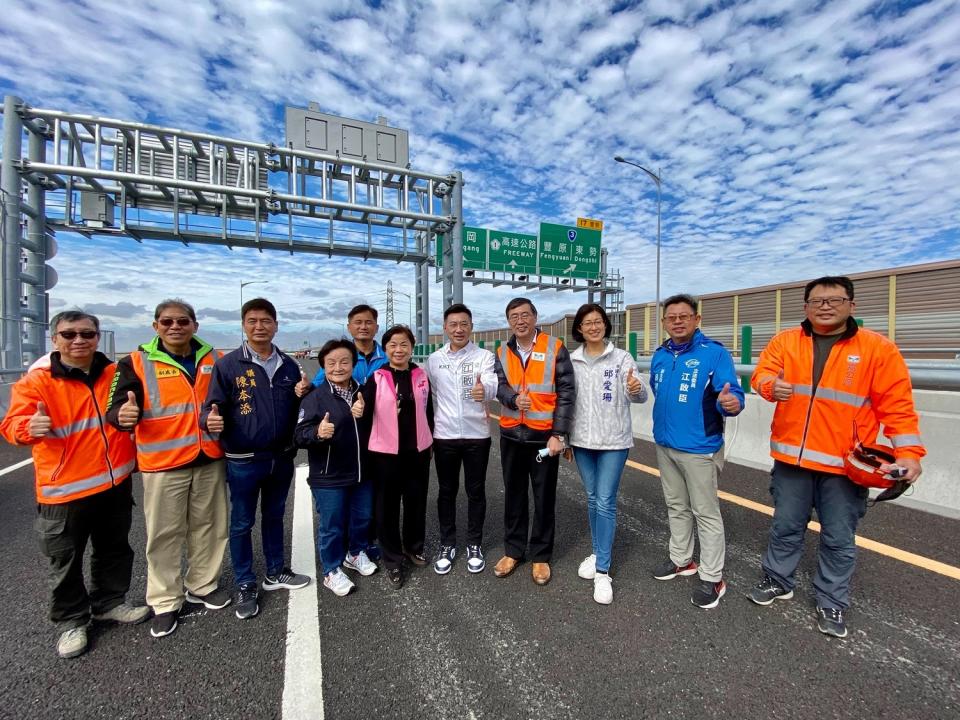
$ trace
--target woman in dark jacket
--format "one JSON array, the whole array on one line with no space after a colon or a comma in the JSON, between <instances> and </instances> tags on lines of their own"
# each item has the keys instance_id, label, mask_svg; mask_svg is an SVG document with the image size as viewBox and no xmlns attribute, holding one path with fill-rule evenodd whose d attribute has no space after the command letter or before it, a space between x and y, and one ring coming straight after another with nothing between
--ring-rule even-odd
<instances>
[{"instance_id":1,"label":"woman in dark jacket","mask_svg":"<svg viewBox=\"0 0 960 720\"><path fill-rule=\"evenodd\" d=\"M320 351L318 358L325 373L325 382L303 399L295 434L296 445L308 449L309 469L308 480L319 517L317 540L324 576L324 585L338 596L347 595L355 585L341 570L341 566L367 576L378 569L365 553L372 513L372 481L362 473L362 455L365 451L370 431L369 422L363 419L363 400L357 384L351 376L357 357L356 347L349 340L341 339L328 341ZM349 536L349 553L344 546L344 538Z\"/></svg>"}]
</instances>

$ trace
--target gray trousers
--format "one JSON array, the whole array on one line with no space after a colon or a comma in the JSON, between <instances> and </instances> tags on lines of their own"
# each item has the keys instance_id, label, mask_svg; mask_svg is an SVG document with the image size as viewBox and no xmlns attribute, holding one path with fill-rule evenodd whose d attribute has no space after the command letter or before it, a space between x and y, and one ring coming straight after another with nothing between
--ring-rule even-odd
<instances>
[{"instance_id":1,"label":"gray trousers","mask_svg":"<svg viewBox=\"0 0 960 720\"><path fill-rule=\"evenodd\" d=\"M724 529L717 492L718 477L723 465L723 448L712 454L693 454L658 445L656 449L663 493L668 512L670 532L669 552L671 560L681 568L693 560L695 523L700 543L699 577L704 581L718 582L722 577L725 553Z\"/></svg>"}]
</instances>

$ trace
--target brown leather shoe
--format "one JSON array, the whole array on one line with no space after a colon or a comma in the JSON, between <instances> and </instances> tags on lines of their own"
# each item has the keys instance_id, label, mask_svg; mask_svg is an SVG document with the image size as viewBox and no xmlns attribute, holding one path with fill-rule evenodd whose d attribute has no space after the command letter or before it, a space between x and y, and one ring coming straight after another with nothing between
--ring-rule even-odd
<instances>
[{"instance_id":1,"label":"brown leather shoe","mask_svg":"<svg viewBox=\"0 0 960 720\"><path fill-rule=\"evenodd\" d=\"M513 573L519 564L520 560L507 556L503 556L496 564L494 568L494 575L497 577L506 577Z\"/></svg>"},{"instance_id":2,"label":"brown leather shoe","mask_svg":"<svg viewBox=\"0 0 960 720\"><path fill-rule=\"evenodd\" d=\"M532 578L535 583L542 586L547 584L551 578L551 569L549 563L541 562L534 562L532 565Z\"/></svg>"}]
</instances>

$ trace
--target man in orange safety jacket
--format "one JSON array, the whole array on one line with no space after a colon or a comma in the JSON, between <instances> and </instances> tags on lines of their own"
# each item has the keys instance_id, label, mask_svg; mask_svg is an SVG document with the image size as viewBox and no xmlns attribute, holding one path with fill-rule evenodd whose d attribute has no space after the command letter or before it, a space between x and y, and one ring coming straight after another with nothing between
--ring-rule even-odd
<instances>
[{"instance_id":1,"label":"man in orange safety jacket","mask_svg":"<svg viewBox=\"0 0 960 720\"><path fill-rule=\"evenodd\" d=\"M767 549L762 559L764 578L751 590L750 598L760 606L792 598L796 571L802 552L805 530L814 507L822 527L817 570L814 580L819 630L828 635L845 638L847 630L843 615L850 602L850 585L855 563L855 531L867 508L868 488L854 483L844 475L844 459L859 440L874 444L882 425L904 479L912 484L921 473L920 459L924 456L908 370L896 344L875 332L859 328L852 316L855 309L853 282L848 278L827 276L807 283L804 294L805 320L800 327L778 333L761 353L751 384L765 400L777 403L771 428L771 454L774 459L771 487L775 510Z\"/></svg>"},{"instance_id":2,"label":"man in orange safety jacket","mask_svg":"<svg viewBox=\"0 0 960 720\"><path fill-rule=\"evenodd\" d=\"M134 553L128 541L133 503L130 475L135 468L135 452L129 433L116 430L105 422L103 413L117 366L97 349L100 335L97 317L78 311L65 311L50 320L54 350L13 386L9 409L0 426L3 437L15 445L30 445L34 459L37 512L35 523L42 553L48 558L51 594L50 619L61 628L56 650L61 658L75 658L88 648L87 627L90 619L136 625L151 615L148 606L132 606L124 600L130 586ZM89 592L83 578L84 553L88 539L92 545Z\"/></svg>"}]
</instances>

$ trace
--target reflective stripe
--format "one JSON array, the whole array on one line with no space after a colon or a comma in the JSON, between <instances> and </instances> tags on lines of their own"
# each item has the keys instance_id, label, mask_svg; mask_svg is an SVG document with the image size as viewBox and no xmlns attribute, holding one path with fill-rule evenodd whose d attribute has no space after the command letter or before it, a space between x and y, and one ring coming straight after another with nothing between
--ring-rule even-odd
<instances>
[{"instance_id":1,"label":"reflective stripe","mask_svg":"<svg viewBox=\"0 0 960 720\"><path fill-rule=\"evenodd\" d=\"M42 496L50 498L56 498L70 495L95 488L103 485L112 483L111 473L107 472L88 478L68 483L57 485L43 486L40 490Z\"/></svg>"},{"instance_id":2,"label":"reflective stripe","mask_svg":"<svg viewBox=\"0 0 960 720\"><path fill-rule=\"evenodd\" d=\"M507 366L507 358L506 354L508 350L507 344L502 344L498 350L500 356L501 366L507 379L508 383L513 390L519 393L520 391L520 386L510 382Z\"/></svg>"},{"instance_id":3,"label":"reflective stripe","mask_svg":"<svg viewBox=\"0 0 960 720\"><path fill-rule=\"evenodd\" d=\"M519 419L520 416L520 412L511 409L505 406L501 406L501 416Z\"/></svg>"},{"instance_id":4,"label":"reflective stripe","mask_svg":"<svg viewBox=\"0 0 960 720\"><path fill-rule=\"evenodd\" d=\"M205 431L201 430L201 440L204 442L216 442L216 438L209 434Z\"/></svg>"},{"instance_id":5,"label":"reflective stripe","mask_svg":"<svg viewBox=\"0 0 960 720\"><path fill-rule=\"evenodd\" d=\"M843 458L812 450L805 448L803 452L803 459L807 459L831 467L844 468L844 463Z\"/></svg>"},{"instance_id":6,"label":"reflective stripe","mask_svg":"<svg viewBox=\"0 0 960 720\"><path fill-rule=\"evenodd\" d=\"M869 404L869 398L865 396L861 396L848 392L822 387L817 388L817 398L831 400L859 408Z\"/></svg>"},{"instance_id":7,"label":"reflective stripe","mask_svg":"<svg viewBox=\"0 0 960 720\"><path fill-rule=\"evenodd\" d=\"M812 394L812 386L808 384L793 384L792 386L794 394L798 395L809 396Z\"/></svg>"},{"instance_id":8,"label":"reflective stripe","mask_svg":"<svg viewBox=\"0 0 960 720\"><path fill-rule=\"evenodd\" d=\"M551 393L555 392L555 384L549 383L551 384L529 384L526 389L531 392L547 393Z\"/></svg>"},{"instance_id":9,"label":"reflective stripe","mask_svg":"<svg viewBox=\"0 0 960 720\"><path fill-rule=\"evenodd\" d=\"M144 372L144 382L151 406L154 408L158 408L162 407L159 385L156 375L156 363L149 359L146 352L140 350Z\"/></svg>"},{"instance_id":10,"label":"reflective stripe","mask_svg":"<svg viewBox=\"0 0 960 720\"><path fill-rule=\"evenodd\" d=\"M191 435L184 437L150 443L138 443L137 447L139 452L148 453L153 453L176 449L193 445L197 442L196 436Z\"/></svg>"},{"instance_id":11,"label":"reflective stripe","mask_svg":"<svg viewBox=\"0 0 960 720\"><path fill-rule=\"evenodd\" d=\"M525 419L536 420L550 420L554 417L552 412L543 412L525 411Z\"/></svg>"},{"instance_id":12,"label":"reflective stripe","mask_svg":"<svg viewBox=\"0 0 960 720\"><path fill-rule=\"evenodd\" d=\"M167 406L152 407L144 410L141 418L145 419L174 416L189 413L193 413L195 409L194 403L183 403L181 404L175 404Z\"/></svg>"},{"instance_id":13,"label":"reflective stripe","mask_svg":"<svg viewBox=\"0 0 960 720\"><path fill-rule=\"evenodd\" d=\"M118 467L113 468L114 479L121 479L133 471L136 465L136 460L133 459Z\"/></svg>"},{"instance_id":14,"label":"reflective stripe","mask_svg":"<svg viewBox=\"0 0 960 720\"><path fill-rule=\"evenodd\" d=\"M50 434L54 437L61 438L65 438L71 435L85 430L96 429L100 427L100 422L99 417L91 417L76 421L71 424L51 429Z\"/></svg>"},{"instance_id":15,"label":"reflective stripe","mask_svg":"<svg viewBox=\"0 0 960 720\"><path fill-rule=\"evenodd\" d=\"M919 435L905 434L889 437L894 447L897 448L908 446L922 446L922 441Z\"/></svg>"},{"instance_id":16,"label":"reflective stripe","mask_svg":"<svg viewBox=\"0 0 960 720\"><path fill-rule=\"evenodd\" d=\"M545 356L543 370L543 379L544 383L554 378L554 367L556 360L557 350L560 344L558 339L551 338L547 345L547 350ZM540 392L553 392L551 390Z\"/></svg>"},{"instance_id":17,"label":"reflective stripe","mask_svg":"<svg viewBox=\"0 0 960 720\"><path fill-rule=\"evenodd\" d=\"M771 440L770 445L771 451L777 452L794 457L798 457L800 450L799 446L796 446Z\"/></svg>"}]
</instances>

